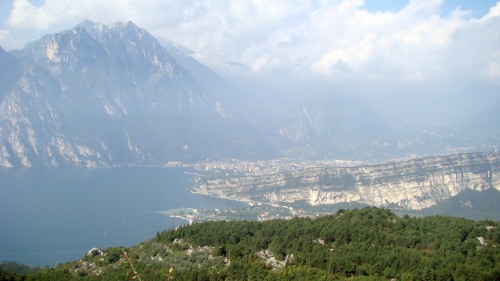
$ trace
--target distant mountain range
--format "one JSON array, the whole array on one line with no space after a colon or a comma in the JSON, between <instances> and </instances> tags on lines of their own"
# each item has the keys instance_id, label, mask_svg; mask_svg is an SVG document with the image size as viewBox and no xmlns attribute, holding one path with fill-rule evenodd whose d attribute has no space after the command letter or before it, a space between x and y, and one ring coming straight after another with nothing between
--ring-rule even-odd
<instances>
[{"instance_id":1,"label":"distant mountain range","mask_svg":"<svg viewBox=\"0 0 500 281\"><path fill-rule=\"evenodd\" d=\"M189 51L170 43L162 44L145 30L131 22L106 25L86 20L75 27L56 34L47 35L27 45L21 50L6 51L0 48L0 167L61 166L94 167L111 166L157 166L171 161L194 162L207 159L220 160L235 158L249 160L284 157L367 159L389 159L409 154L426 155L473 150L491 150L498 145L498 126L491 119L497 115L494 108L470 121L467 128L456 126L451 130L424 131L412 127L392 128L373 107L353 97L330 92L320 96L310 94L305 99L290 97L289 93L254 92L238 88L189 55ZM471 135L469 127L493 128L493 134ZM457 136L457 128L466 135L465 140ZM275 98L261 98L275 94Z\"/></svg>"}]
</instances>

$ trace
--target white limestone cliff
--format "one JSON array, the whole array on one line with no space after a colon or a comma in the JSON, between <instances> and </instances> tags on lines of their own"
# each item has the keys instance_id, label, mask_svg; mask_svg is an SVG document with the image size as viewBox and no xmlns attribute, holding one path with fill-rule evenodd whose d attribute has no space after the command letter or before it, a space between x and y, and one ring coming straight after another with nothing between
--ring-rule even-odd
<instances>
[{"instance_id":1,"label":"white limestone cliff","mask_svg":"<svg viewBox=\"0 0 500 281\"><path fill-rule=\"evenodd\" d=\"M223 179L198 181L193 188L194 192L222 198L244 201L255 201L267 203L282 204L289 202L304 201L313 206L342 203L356 202L381 207L396 206L403 209L420 210L437 204L466 190L484 191L493 188L500 190L500 153L466 153L454 155L431 157L402 162L359 167L343 168L336 167L328 168L314 168L286 173L281 173L259 176L247 176Z\"/></svg>"}]
</instances>

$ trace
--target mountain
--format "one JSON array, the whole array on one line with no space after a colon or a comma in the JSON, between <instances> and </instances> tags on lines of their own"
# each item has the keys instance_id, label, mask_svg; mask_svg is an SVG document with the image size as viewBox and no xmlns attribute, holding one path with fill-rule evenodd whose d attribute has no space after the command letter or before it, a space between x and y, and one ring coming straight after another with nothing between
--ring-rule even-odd
<instances>
[{"instance_id":1,"label":"mountain","mask_svg":"<svg viewBox=\"0 0 500 281\"><path fill-rule=\"evenodd\" d=\"M422 210L436 205L446 200L457 196L466 191L472 191L483 192L491 190L500 191L500 153L465 153L452 155L427 157L425 158L366 166L342 167L315 167L279 172L230 176L223 178L203 178L197 181L193 188L193 192L221 198L250 202L256 202L286 206L299 206L303 208L311 208L329 206L334 209L337 204L352 203L391 208L397 210ZM499 216L494 205L489 205L490 213ZM473 205L481 204L477 198Z\"/></svg>"},{"instance_id":2,"label":"mountain","mask_svg":"<svg viewBox=\"0 0 500 281\"><path fill-rule=\"evenodd\" d=\"M367 155L382 148L376 147L377 143L385 142L390 131L378 113L368 105L351 97L340 95L330 94L329 97L320 96L300 103L284 113L273 129L273 140L280 147L294 148L303 146L326 158L334 158L343 157L354 158L360 154Z\"/></svg>"},{"instance_id":3,"label":"mountain","mask_svg":"<svg viewBox=\"0 0 500 281\"><path fill-rule=\"evenodd\" d=\"M270 154L269 146L260 136L256 129L237 118L219 97L215 89L208 87L203 79L199 79L180 65L168 51L151 35L131 22L107 25L86 20L72 29L46 36L29 44L22 50L11 52L24 66L22 76L16 80L15 75L7 80L14 81L13 86L5 95L0 106L0 166L77 166L158 165L170 161L195 161L207 158L264 158Z\"/></svg>"},{"instance_id":4,"label":"mountain","mask_svg":"<svg viewBox=\"0 0 500 281\"><path fill-rule=\"evenodd\" d=\"M338 96L333 99L322 99L298 106L290 111L285 122L278 130L279 136L289 142L299 144L332 140L347 142L357 141L363 137L379 134L385 129L382 119L376 112L365 104L354 99L343 96Z\"/></svg>"},{"instance_id":5,"label":"mountain","mask_svg":"<svg viewBox=\"0 0 500 281\"><path fill-rule=\"evenodd\" d=\"M490 219L500 221L500 205L497 203L500 202L500 190L492 188L487 190L477 191L468 189L454 196L444 200L433 206L424 209L418 214L427 216L434 215L442 215L474 219Z\"/></svg>"}]
</instances>

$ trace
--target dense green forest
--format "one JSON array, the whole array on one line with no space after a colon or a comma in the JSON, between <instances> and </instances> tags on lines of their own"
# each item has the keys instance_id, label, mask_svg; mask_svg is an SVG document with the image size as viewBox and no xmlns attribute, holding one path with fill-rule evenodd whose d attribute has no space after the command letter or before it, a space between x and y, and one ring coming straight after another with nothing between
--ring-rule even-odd
<instances>
[{"instance_id":1,"label":"dense green forest","mask_svg":"<svg viewBox=\"0 0 500 281\"><path fill-rule=\"evenodd\" d=\"M355 210L340 210L335 215L312 218L300 218L262 222L239 221L227 222L205 222L163 231L150 240L130 248L112 248L90 251L80 260L32 272L17 272L1 270L0 280L208 280L386 280L390 279L405 280L500 280L500 223L493 221L477 221L439 216L419 218L397 216L389 210L374 207Z\"/></svg>"}]
</instances>

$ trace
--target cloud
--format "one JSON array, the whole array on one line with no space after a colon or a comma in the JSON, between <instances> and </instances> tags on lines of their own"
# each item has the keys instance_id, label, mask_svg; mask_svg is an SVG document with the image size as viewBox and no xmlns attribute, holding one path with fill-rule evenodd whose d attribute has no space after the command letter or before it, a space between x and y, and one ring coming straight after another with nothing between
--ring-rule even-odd
<instances>
[{"instance_id":1,"label":"cloud","mask_svg":"<svg viewBox=\"0 0 500 281\"><path fill-rule=\"evenodd\" d=\"M265 1L261 0L215 1L111 0L107 1L93 0L82 1L60 0L48 0L39 7L32 6L27 0L15 0L8 21L8 29L0 32L0 44L7 48L20 47L20 40L32 40L37 38L22 37L9 43L14 34L32 36L34 32L55 32L64 28L69 28L84 19L105 22L132 20L159 38L167 38L193 51L195 57L222 72L232 75L264 75L286 71L299 75L324 77L334 81L345 79L374 79L420 81L446 80L469 75L494 83L499 80L500 56L498 51L500 32L500 2L491 8L489 13L479 18L467 18L467 12L457 8L450 14L443 16L441 12L443 0L411 0L401 10L381 12L367 10L363 0L312 1L287 0Z\"/></svg>"}]
</instances>

